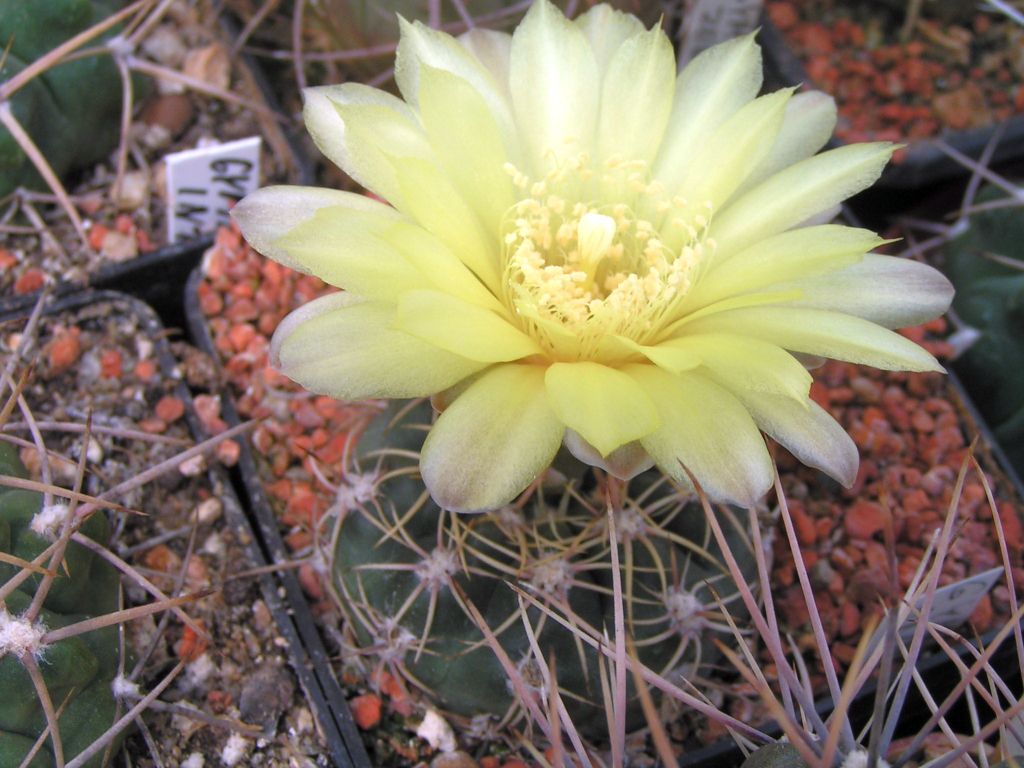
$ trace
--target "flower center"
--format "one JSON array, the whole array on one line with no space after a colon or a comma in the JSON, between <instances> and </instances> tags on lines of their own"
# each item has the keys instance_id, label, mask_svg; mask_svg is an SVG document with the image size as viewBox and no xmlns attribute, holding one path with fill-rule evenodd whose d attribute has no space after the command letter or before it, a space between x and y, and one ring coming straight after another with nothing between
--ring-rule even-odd
<instances>
[{"instance_id":1,"label":"flower center","mask_svg":"<svg viewBox=\"0 0 1024 768\"><path fill-rule=\"evenodd\" d=\"M646 344L665 326L698 275L699 266L714 242L705 237L711 205L693 207L680 197L668 197L659 183L648 181L645 165L611 159L596 174L590 167L584 155L548 174L543 181L533 182L509 164L505 167L523 196L506 214L503 226L505 299L525 327L555 359L591 359L598 356L603 337L619 335Z\"/></svg>"}]
</instances>

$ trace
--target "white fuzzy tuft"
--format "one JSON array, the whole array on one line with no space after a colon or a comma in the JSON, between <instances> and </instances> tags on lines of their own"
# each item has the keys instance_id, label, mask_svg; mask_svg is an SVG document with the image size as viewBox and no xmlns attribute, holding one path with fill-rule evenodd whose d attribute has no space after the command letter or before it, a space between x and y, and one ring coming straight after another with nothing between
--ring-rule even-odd
<instances>
[{"instance_id":1,"label":"white fuzzy tuft","mask_svg":"<svg viewBox=\"0 0 1024 768\"><path fill-rule=\"evenodd\" d=\"M30 523L30 529L39 536L48 540L56 539L62 525L66 519L69 511L69 505L62 503L55 503L43 507L32 519Z\"/></svg>"},{"instance_id":2,"label":"white fuzzy tuft","mask_svg":"<svg viewBox=\"0 0 1024 768\"><path fill-rule=\"evenodd\" d=\"M416 735L428 742L433 749L443 752L453 752L457 746L453 730L446 720L433 709L428 709L422 722L416 731Z\"/></svg>"},{"instance_id":3,"label":"white fuzzy tuft","mask_svg":"<svg viewBox=\"0 0 1024 768\"><path fill-rule=\"evenodd\" d=\"M181 768L204 768L205 764L205 759L201 753L197 752L192 752L181 764Z\"/></svg>"},{"instance_id":4,"label":"white fuzzy tuft","mask_svg":"<svg viewBox=\"0 0 1024 768\"><path fill-rule=\"evenodd\" d=\"M47 629L40 623L34 624L27 620L14 617L5 610L0 610L0 658L8 654L12 654L19 657L29 653L36 657L40 656L43 650L41 642Z\"/></svg>"},{"instance_id":5,"label":"white fuzzy tuft","mask_svg":"<svg viewBox=\"0 0 1024 768\"><path fill-rule=\"evenodd\" d=\"M139 688L138 684L126 678L122 675L117 675L111 683L111 687L114 697L118 699L135 698L139 698Z\"/></svg>"},{"instance_id":6,"label":"white fuzzy tuft","mask_svg":"<svg viewBox=\"0 0 1024 768\"><path fill-rule=\"evenodd\" d=\"M848 754L841 765L841 768L867 768L869 755L865 750L857 750ZM875 765L878 768L889 768L889 763L879 757Z\"/></svg>"},{"instance_id":7,"label":"white fuzzy tuft","mask_svg":"<svg viewBox=\"0 0 1024 768\"><path fill-rule=\"evenodd\" d=\"M248 751L250 742L239 734L233 733L229 738L227 743L221 753L221 760L224 765L230 768L240 762L246 755Z\"/></svg>"}]
</instances>

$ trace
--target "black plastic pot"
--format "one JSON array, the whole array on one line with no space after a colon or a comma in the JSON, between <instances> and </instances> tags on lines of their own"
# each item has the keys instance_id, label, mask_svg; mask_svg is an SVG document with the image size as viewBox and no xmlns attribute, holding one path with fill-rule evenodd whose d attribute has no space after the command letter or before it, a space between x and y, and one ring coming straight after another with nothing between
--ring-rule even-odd
<instances>
[{"instance_id":1,"label":"black plastic pot","mask_svg":"<svg viewBox=\"0 0 1024 768\"><path fill-rule=\"evenodd\" d=\"M312 710L334 763L339 768L371 768L343 698L337 707L328 704L318 672L329 665L321 644L310 653L308 639L315 632L308 606L295 600L293 590L302 596L291 570L277 574L266 567L276 560L268 557L261 543L267 539L265 532L254 530L226 470L215 464L209 471L211 483L223 505L223 514L237 539L243 546L248 560L237 564L238 570L266 571L256 576L262 598L272 614L278 631L286 646L289 662ZM191 393L181 377L179 363L171 352L164 326L151 307L132 296L109 290L82 289L50 298L43 311L49 315L107 302L123 305L125 313L139 317L146 330L148 339L153 342L162 378L179 381L173 393L185 403L189 429L197 440L206 438L194 409ZM31 309L23 306L15 309L0 307L0 323L27 318ZM355 744L356 752L349 747L349 743Z\"/></svg>"},{"instance_id":2,"label":"black plastic pot","mask_svg":"<svg viewBox=\"0 0 1024 768\"><path fill-rule=\"evenodd\" d=\"M934 138L910 141L906 148L904 158L898 163L890 163L885 169L877 185L903 190L922 189L941 181L969 175L970 171L939 148ZM995 163L1024 158L1024 115L1018 115L1003 123L967 131L943 133L940 139L967 157L978 158L998 130L1004 131L991 161ZM800 60L787 45L780 31L763 14L758 39L762 47L767 81L776 87L793 86L812 83ZM842 146L843 142L833 137L828 148Z\"/></svg>"},{"instance_id":3,"label":"black plastic pot","mask_svg":"<svg viewBox=\"0 0 1024 768\"><path fill-rule=\"evenodd\" d=\"M372 768L343 692L332 671L332 663L316 625L308 601L293 569L283 569L269 577L275 582L275 618L295 657L296 673L301 668L300 681L336 768ZM240 440L241 450L238 465L241 477L241 486L265 560L271 563L291 561L292 557L283 540L276 516L262 486L250 440ZM184 299L188 330L194 343L209 355L219 371L220 363L204 315L199 307L196 288L201 278L201 271L197 269L191 275L186 285ZM222 417L231 426L242 423L230 393L223 389L220 393Z\"/></svg>"}]
</instances>

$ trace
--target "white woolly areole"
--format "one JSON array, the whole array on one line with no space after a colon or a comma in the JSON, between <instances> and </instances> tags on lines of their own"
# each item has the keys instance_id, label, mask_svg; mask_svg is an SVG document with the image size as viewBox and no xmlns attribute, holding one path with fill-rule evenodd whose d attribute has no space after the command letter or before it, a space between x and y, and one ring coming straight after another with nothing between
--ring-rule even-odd
<instances>
[{"instance_id":1,"label":"white woolly areole","mask_svg":"<svg viewBox=\"0 0 1024 768\"><path fill-rule=\"evenodd\" d=\"M139 685L122 675L117 675L113 680L111 684L111 689L114 697L118 699L135 698L139 697Z\"/></svg>"},{"instance_id":2,"label":"white woolly areole","mask_svg":"<svg viewBox=\"0 0 1024 768\"><path fill-rule=\"evenodd\" d=\"M237 733L233 733L229 738L227 743L221 753L221 760L224 765L230 767L239 763L245 756L249 747L249 741L244 737Z\"/></svg>"},{"instance_id":3,"label":"white woolly areole","mask_svg":"<svg viewBox=\"0 0 1024 768\"><path fill-rule=\"evenodd\" d=\"M197 752L192 752L181 764L181 768L204 768L205 764L205 759L201 753Z\"/></svg>"},{"instance_id":4,"label":"white woolly areole","mask_svg":"<svg viewBox=\"0 0 1024 768\"><path fill-rule=\"evenodd\" d=\"M12 654L19 657L29 653L37 657L41 654L43 649L41 642L47 628L40 623L33 623L26 619L13 617L5 610L0 609L0 658L8 654Z\"/></svg>"},{"instance_id":5,"label":"white woolly areole","mask_svg":"<svg viewBox=\"0 0 1024 768\"><path fill-rule=\"evenodd\" d=\"M29 528L40 537L50 540L56 539L61 527L66 518L69 511L69 505L62 503L54 503L43 507L32 519Z\"/></svg>"},{"instance_id":6,"label":"white woolly areole","mask_svg":"<svg viewBox=\"0 0 1024 768\"><path fill-rule=\"evenodd\" d=\"M362 505L372 500L376 495L376 483L379 476L374 471L360 474L354 473L347 475L345 484L339 487L336 497L336 504L340 506L344 512L357 509Z\"/></svg>"},{"instance_id":7,"label":"white woolly areole","mask_svg":"<svg viewBox=\"0 0 1024 768\"><path fill-rule=\"evenodd\" d=\"M431 747L442 752L453 752L457 746L453 730L446 720L433 709L428 709L422 722L416 731L416 735L429 743Z\"/></svg>"},{"instance_id":8,"label":"white woolly areole","mask_svg":"<svg viewBox=\"0 0 1024 768\"><path fill-rule=\"evenodd\" d=\"M868 762L869 756L867 751L861 750L857 750L848 754L841 765L841 768L868 768ZM889 763L883 759L879 757L876 763L876 768L889 768Z\"/></svg>"}]
</instances>

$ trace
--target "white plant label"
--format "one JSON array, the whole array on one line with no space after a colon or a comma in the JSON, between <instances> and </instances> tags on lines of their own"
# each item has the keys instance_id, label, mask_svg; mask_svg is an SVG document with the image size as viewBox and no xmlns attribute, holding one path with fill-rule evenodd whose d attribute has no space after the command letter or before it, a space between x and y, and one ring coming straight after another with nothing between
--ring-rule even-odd
<instances>
[{"instance_id":1,"label":"white plant label","mask_svg":"<svg viewBox=\"0 0 1024 768\"><path fill-rule=\"evenodd\" d=\"M205 146L166 155L167 202L167 237L169 244L189 239L214 230L219 226L228 223L231 204L258 188L260 179L259 169L260 137L251 137L240 140Z\"/></svg>"},{"instance_id":2,"label":"white plant label","mask_svg":"<svg viewBox=\"0 0 1024 768\"><path fill-rule=\"evenodd\" d=\"M1003 573L1003 569L997 567L937 589L935 593L931 612L928 618L931 623L952 629L964 623L970 616L982 598L993 586ZM918 616L912 612L901 625L899 629L899 636L906 642L910 641L914 633ZM876 645L883 640L886 629L884 621L875 632L868 649L873 650ZM917 600L916 607L920 609L924 600L923 596Z\"/></svg>"},{"instance_id":3,"label":"white plant label","mask_svg":"<svg viewBox=\"0 0 1024 768\"><path fill-rule=\"evenodd\" d=\"M679 59L680 67L702 51L716 44L750 32L758 27L763 8L763 0L692 0L687 5L683 23L683 39Z\"/></svg>"}]
</instances>

